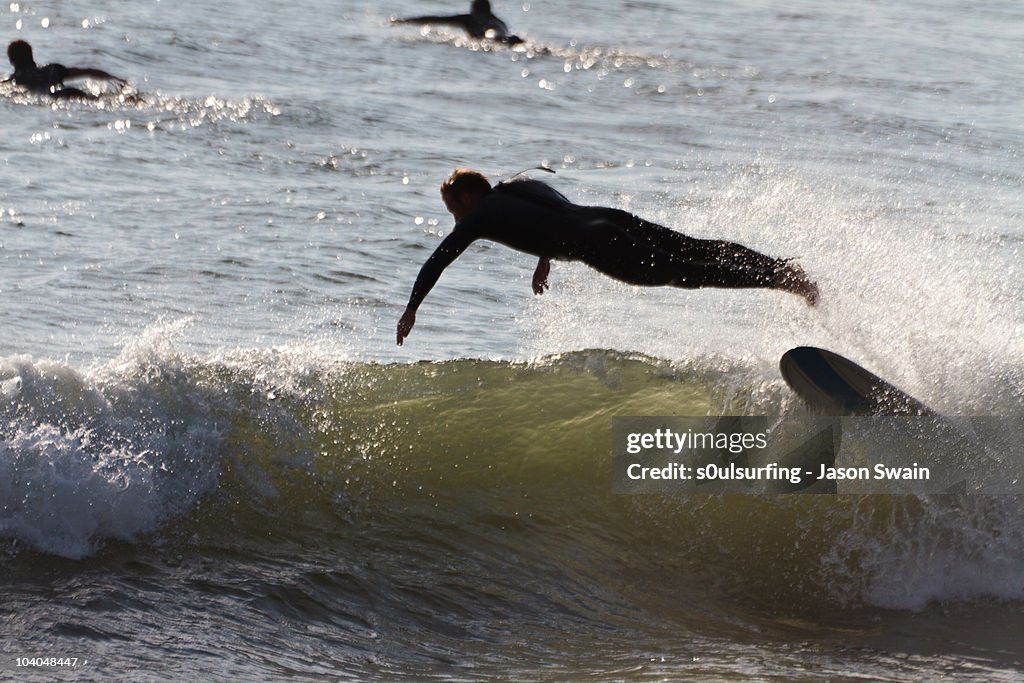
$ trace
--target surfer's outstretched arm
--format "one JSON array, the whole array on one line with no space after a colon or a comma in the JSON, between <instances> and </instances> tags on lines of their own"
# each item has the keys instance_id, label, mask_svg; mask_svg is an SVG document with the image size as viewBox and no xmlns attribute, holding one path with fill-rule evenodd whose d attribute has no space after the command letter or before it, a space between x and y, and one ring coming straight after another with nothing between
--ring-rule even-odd
<instances>
[{"instance_id":1,"label":"surfer's outstretched arm","mask_svg":"<svg viewBox=\"0 0 1024 683\"><path fill-rule=\"evenodd\" d=\"M65 70L64 79L83 78L89 78L110 81L122 86L127 84L126 80L99 69L72 67Z\"/></svg>"},{"instance_id":2,"label":"surfer's outstretched arm","mask_svg":"<svg viewBox=\"0 0 1024 683\"><path fill-rule=\"evenodd\" d=\"M468 246L475 238L474 234L466 230L454 230L437 248L422 267L414 284L407 307L398 324L396 340L400 346L415 324L415 314L420 304L436 283L442 273Z\"/></svg>"},{"instance_id":3,"label":"surfer's outstretched arm","mask_svg":"<svg viewBox=\"0 0 1024 683\"><path fill-rule=\"evenodd\" d=\"M470 20L470 15L437 16L431 15L423 16L403 18L393 18L389 21L394 24L407 24L424 25L433 24L457 26L461 28L465 28Z\"/></svg>"}]
</instances>

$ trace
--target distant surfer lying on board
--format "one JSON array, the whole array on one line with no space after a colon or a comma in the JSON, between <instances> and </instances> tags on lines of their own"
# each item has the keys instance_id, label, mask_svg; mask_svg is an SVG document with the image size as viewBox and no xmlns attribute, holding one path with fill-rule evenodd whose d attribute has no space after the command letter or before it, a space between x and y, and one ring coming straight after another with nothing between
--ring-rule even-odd
<instances>
[{"instance_id":1,"label":"distant surfer lying on board","mask_svg":"<svg viewBox=\"0 0 1024 683\"><path fill-rule=\"evenodd\" d=\"M548 286L551 259L582 262L622 282L644 286L671 286L689 289L705 287L777 289L802 296L811 306L817 302L818 289L799 266L784 259L770 257L735 243L692 238L619 209L577 205L543 182L518 178L492 187L486 176L469 169L457 169L441 186L442 200L457 222L453 230L440 244L420 270L405 311L397 325L397 343L401 345L414 326L417 309L444 271L475 239L488 239L540 258L531 282L534 293L541 294Z\"/></svg>"},{"instance_id":2,"label":"distant surfer lying on board","mask_svg":"<svg viewBox=\"0 0 1024 683\"><path fill-rule=\"evenodd\" d=\"M10 61L15 70L14 74L5 80L11 81L31 92L39 94L47 94L59 99L73 98L96 99L94 95L77 88L63 85L65 80L77 78L90 78L111 81L123 87L127 82L102 70L91 68L69 67L59 64L50 64L39 67L34 60L32 48L27 41L17 40L10 43L7 52Z\"/></svg>"},{"instance_id":3,"label":"distant surfer lying on board","mask_svg":"<svg viewBox=\"0 0 1024 683\"><path fill-rule=\"evenodd\" d=\"M505 23L498 18L492 13L489 0L473 0L471 4L470 13L450 16L424 16L408 18L393 18L391 23L422 24L438 24L452 26L464 29L472 37L478 39L488 38L501 42L513 45L524 42L520 37L510 34Z\"/></svg>"}]
</instances>

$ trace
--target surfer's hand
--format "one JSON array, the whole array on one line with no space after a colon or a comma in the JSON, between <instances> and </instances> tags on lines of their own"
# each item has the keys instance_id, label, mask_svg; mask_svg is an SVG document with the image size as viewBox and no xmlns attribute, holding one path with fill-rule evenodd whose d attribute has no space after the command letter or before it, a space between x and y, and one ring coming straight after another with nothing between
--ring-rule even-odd
<instances>
[{"instance_id":1,"label":"surfer's hand","mask_svg":"<svg viewBox=\"0 0 1024 683\"><path fill-rule=\"evenodd\" d=\"M539 260L535 271L533 275L532 284L533 292L538 295L543 294L549 287L547 280L550 270L550 259L541 257Z\"/></svg>"},{"instance_id":2,"label":"surfer's hand","mask_svg":"<svg viewBox=\"0 0 1024 683\"><path fill-rule=\"evenodd\" d=\"M416 318L416 311L411 308L407 308L397 324L397 345L402 345L404 340L409 334L415 324Z\"/></svg>"}]
</instances>

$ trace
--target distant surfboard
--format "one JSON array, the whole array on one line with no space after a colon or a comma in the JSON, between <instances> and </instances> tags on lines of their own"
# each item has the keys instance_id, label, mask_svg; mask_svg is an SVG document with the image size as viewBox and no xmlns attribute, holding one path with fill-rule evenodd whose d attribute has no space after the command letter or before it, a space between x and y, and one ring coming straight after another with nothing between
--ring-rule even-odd
<instances>
[{"instance_id":1,"label":"distant surfboard","mask_svg":"<svg viewBox=\"0 0 1024 683\"><path fill-rule=\"evenodd\" d=\"M852 361L832 352L814 347L798 347L785 352L780 361L780 370L784 379L794 392L813 407L827 415L906 415L937 416L935 412L925 405Z\"/></svg>"}]
</instances>

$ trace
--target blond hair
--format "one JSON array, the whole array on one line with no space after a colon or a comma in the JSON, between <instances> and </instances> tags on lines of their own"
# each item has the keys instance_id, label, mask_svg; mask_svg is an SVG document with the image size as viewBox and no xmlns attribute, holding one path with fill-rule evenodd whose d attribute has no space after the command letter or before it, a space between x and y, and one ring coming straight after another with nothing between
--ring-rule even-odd
<instances>
[{"instance_id":1,"label":"blond hair","mask_svg":"<svg viewBox=\"0 0 1024 683\"><path fill-rule=\"evenodd\" d=\"M484 195L492 191L491 183L486 176L476 171L465 168L456 168L448 178L442 183L440 190L442 197L449 196L460 196L465 193Z\"/></svg>"}]
</instances>

